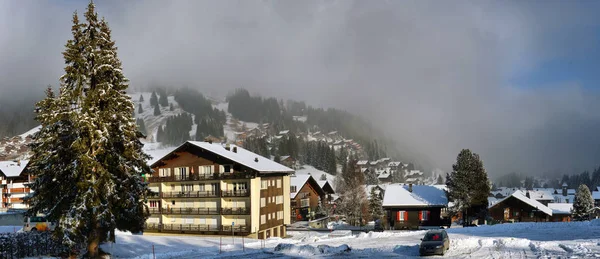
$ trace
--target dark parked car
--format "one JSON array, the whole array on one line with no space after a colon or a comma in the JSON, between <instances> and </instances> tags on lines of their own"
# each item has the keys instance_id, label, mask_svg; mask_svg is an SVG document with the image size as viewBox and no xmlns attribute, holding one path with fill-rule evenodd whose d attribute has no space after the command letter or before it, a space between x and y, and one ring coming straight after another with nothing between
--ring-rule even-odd
<instances>
[{"instance_id":1,"label":"dark parked car","mask_svg":"<svg viewBox=\"0 0 600 259\"><path fill-rule=\"evenodd\" d=\"M449 238L445 230L430 230L425 234L424 238L420 239L422 240L419 250L421 256L425 255L434 254L444 255L445 251L449 249L450 243Z\"/></svg>"}]
</instances>

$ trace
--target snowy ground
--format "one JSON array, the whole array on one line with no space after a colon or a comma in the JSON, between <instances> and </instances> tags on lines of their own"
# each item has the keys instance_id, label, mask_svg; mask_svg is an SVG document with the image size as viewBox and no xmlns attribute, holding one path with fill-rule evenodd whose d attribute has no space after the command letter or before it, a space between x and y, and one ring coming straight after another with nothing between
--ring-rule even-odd
<instances>
[{"instance_id":1,"label":"snowy ground","mask_svg":"<svg viewBox=\"0 0 600 259\"><path fill-rule=\"evenodd\" d=\"M111 252L116 258L152 258L153 247L157 258L230 258L242 256L246 258L304 258L308 257L325 258L338 257L363 258L398 257L405 258L418 257L418 244L425 231L372 232L342 237L328 237L328 232L301 231L288 233L291 237L285 239L273 238L263 242L253 239L244 239L244 251L241 238L220 237L129 235L122 233L117 236L117 243L112 246L106 244L101 247L107 252ZM600 221L592 222L556 223L520 223L468 228L455 228L447 230L451 240L451 247L444 257L452 258L581 258L600 257ZM275 251L278 244L288 244L279 251ZM351 251L343 253L344 245L350 246ZM219 253L220 241L222 245Z\"/></svg>"}]
</instances>

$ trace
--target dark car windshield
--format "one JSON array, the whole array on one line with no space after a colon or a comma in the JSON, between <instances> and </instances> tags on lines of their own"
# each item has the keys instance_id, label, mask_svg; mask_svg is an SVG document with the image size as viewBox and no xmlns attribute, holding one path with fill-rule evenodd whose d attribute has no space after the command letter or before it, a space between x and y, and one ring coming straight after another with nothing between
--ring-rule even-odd
<instances>
[{"instance_id":1,"label":"dark car windshield","mask_svg":"<svg viewBox=\"0 0 600 259\"><path fill-rule=\"evenodd\" d=\"M441 241L442 239L442 234L440 233L427 233L423 239L423 241Z\"/></svg>"}]
</instances>

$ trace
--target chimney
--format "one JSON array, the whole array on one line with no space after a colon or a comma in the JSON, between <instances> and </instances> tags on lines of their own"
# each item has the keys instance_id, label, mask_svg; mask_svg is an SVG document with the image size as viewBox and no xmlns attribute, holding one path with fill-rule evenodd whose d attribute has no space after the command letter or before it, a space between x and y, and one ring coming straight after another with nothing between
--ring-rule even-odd
<instances>
[{"instance_id":1,"label":"chimney","mask_svg":"<svg viewBox=\"0 0 600 259\"><path fill-rule=\"evenodd\" d=\"M225 148L227 151L231 151L229 150L231 149L229 144L226 144Z\"/></svg>"},{"instance_id":2,"label":"chimney","mask_svg":"<svg viewBox=\"0 0 600 259\"><path fill-rule=\"evenodd\" d=\"M258 158L256 157L254 161L257 162L258 162Z\"/></svg>"},{"instance_id":3,"label":"chimney","mask_svg":"<svg viewBox=\"0 0 600 259\"><path fill-rule=\"evenodd\" d=\"M236 153L237 153L237 148L235 145L233 148L233 152Z\"/></svg>"},{"instance_id":4,"label":"chimney","mask_svg":"<svg viewBox=\"0 0 600 259\"><path fill-rule=\"evenodd\" d=\"M529 191L526 192L526 197L529 198L531 198L530 195Z\"/></svg>"},{"instance_id":5,"label":"chimney","mask_svg":"<svg viewBox=\"0 0 600 259\"><path fill-rule=\"evenodd\" d=\"M568 187L566 183L564 185L563 183L562 190L562 194L563 196L567 196L568 193L567 192Z\"/></svg>"},{"instance_id":6,"label":"chimney","mask_svg":"<svg viewBox=\"0 0 600 259\"><path fill-rule=\"evenodd\" d=\"M413 191L413 187L412 189L413 185L411 182L409 185L409 187L408 191L411 192Z\"/></svg>"},{"instance_id":7,"label":"chimney","mask_svg":"<svg viewBox=\"0 0 600 259\"><path fill-rule=\"evenodd\" d=\"M20 160L17 160L17 166L21 166L21 164Z\"/></svg>"}]
</instances>

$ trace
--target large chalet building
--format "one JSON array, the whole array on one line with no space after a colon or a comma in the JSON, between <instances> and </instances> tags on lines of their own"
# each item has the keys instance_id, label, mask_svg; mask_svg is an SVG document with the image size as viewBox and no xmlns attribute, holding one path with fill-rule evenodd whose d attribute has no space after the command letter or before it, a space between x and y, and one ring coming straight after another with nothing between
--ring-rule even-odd
<instances>
[{"instance_id":1,"label":"large chalet building","mask_svg":"<svg viewBox=\"0 0 600 259\"><path fill-rule=\"evenodd\" d=\"M2 202L0 205L0 210L15 209L27 209L28 207L24 200L24 198L30 194L32 190L27 186L33 179L31 175L27 173L28 160L22 161L0 161L0 195L2 198Z\"/></svg>"},{"instance_id":2,"label":"large chalet building","mask_svg":"<svg viewBox=\"0 0 600 259\"><path fill-rule=\"evenodd\" d=\"M152 164L153 173L144 177L155 194L147 199L151 215L146 223L145 232L151 232L240 235L255 237L260 239L286 236L286 224L290 224L290 176L294 171L287 167L235 145L225 145L208 142L188 141Z\"/></svg>"}]
</instances>

